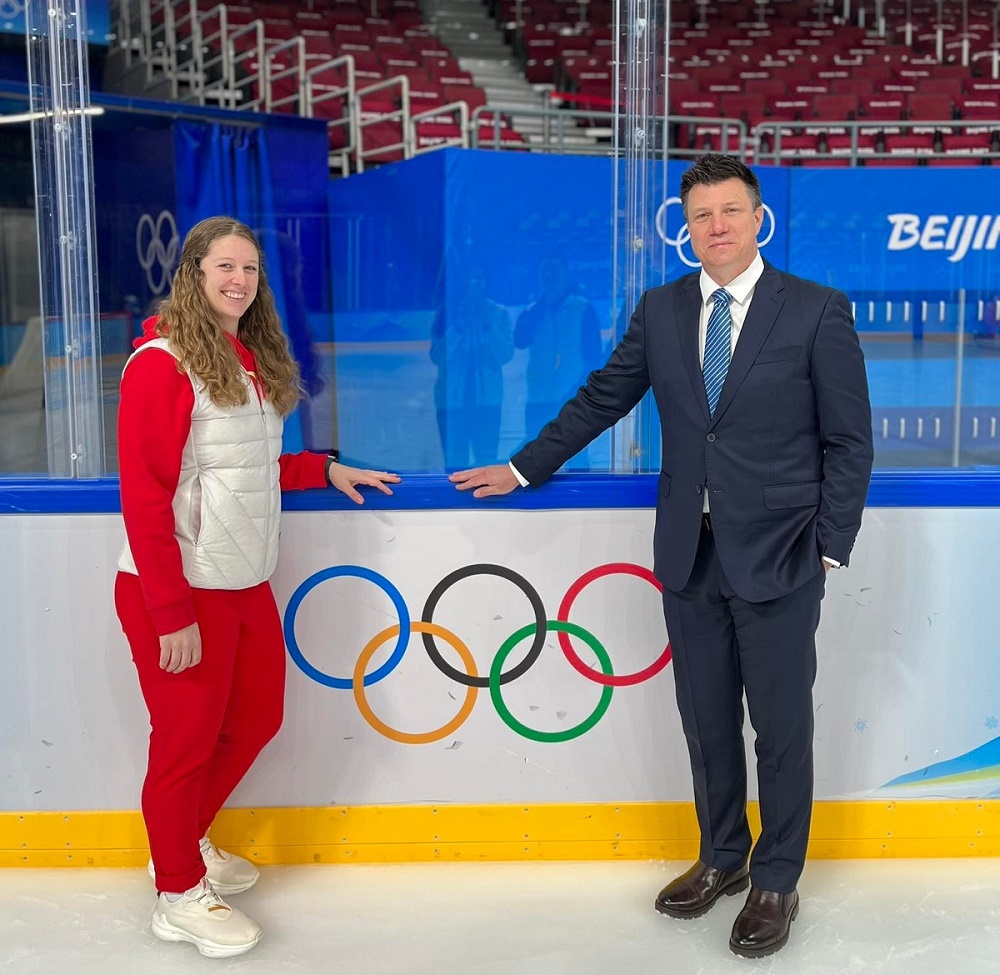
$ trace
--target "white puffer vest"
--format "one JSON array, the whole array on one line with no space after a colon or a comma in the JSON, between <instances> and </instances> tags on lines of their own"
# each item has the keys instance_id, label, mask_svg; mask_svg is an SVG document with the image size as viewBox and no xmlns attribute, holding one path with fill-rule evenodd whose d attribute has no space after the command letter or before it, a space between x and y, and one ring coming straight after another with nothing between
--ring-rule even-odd
<instances>
[{"instance_id":1,"label":"white puffer vest","mask_svg":"<svg viewBox=\"0 0 1000 975\"><path fill-rule=\"evenodd\" d=\"M283 421L266 399L262 407L250 377L246 374L247 404L234 407L215 406L200 380L190 376L195 396L190 433L183 451L179 481L173 500L176 539L180 548L185 577L194 588L237 590L252 587L270 578L276 568L281 504L278 461L281 449ZM118 566L122 571L138 574L127 539ZM129 359L126 366L148 349L161 349L173 354L163 338L144 343Z\"/></svg>"}]
</instances>

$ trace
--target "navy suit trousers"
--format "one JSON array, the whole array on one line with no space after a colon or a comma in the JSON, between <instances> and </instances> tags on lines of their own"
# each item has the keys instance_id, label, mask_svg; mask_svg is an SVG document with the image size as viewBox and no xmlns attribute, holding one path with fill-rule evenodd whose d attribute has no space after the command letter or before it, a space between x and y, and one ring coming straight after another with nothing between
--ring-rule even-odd
<instances>
[{"instance_id":1,"label":"navy suit trousers","mask_svg":"<svg viewBox=\"0 0 1000 975\"><path fill-rule=\"evenodd\" d=\"M701 532L694 568L683 591L663 593L665 616L672 649L677 700L691 761L696 809L701 835L700 860L725 872L739 868L751 853L751 835L746 814L747 790L743 704L744 690L756 741L757 769L762 831L751 856L751 882L760 889L788 893L795 888L805 861L813 794L813 718L812 689L816 672L815 638L826 576L817 558L817 575L792 592L767 602L751 603L737 596L728 582L717 557L712 531L706 525Z\"/></svg>"}]
</instances>

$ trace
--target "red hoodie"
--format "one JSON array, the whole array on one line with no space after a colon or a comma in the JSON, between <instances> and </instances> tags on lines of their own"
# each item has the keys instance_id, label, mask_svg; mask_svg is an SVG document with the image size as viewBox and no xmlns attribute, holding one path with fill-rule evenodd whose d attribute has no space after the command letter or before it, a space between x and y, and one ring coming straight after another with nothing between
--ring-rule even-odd
<instances>
[{"instance_id":1,"label":"red hoodie","mask_svg":"<svg viewBox=\"0 0 1000 975\"><path fill-rule=\"evenodd\" d=\"M178 631L196 621L189 585L183 573L181 555L174 533L175 527L172 503L179 479L183 449L189 434L195 395L188 374L178 371L176 359L169 353L154 349L135 359L125 371L121 382L118 421L118 447L122 512L129 543L143 590L146 604L158 636ZM281 490L293 490L326 486L326 455L304 452L279 457ZM255 356L238 339L226 333L245 370L251 374L259 396L263 392L256 379ZM133 343L136 348L157 337L155 330L156 316L144 321L144 335Z\"/></svg>"}]
</instances>

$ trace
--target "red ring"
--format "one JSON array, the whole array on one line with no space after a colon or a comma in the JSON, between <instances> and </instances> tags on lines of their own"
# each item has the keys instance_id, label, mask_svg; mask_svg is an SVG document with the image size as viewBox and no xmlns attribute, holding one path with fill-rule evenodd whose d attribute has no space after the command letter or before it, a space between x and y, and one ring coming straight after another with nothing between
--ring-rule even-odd
<instances>
[{"instance_id":1,"label":"red ring","mask_svg":"<svg viewBox=\"0 0 1000 975\"><path fill-rule=\"evenodd\" d=\"M648 667L632 674L618 675L608 675L594 669L582 661L573 648L568 633L558 632L558 642L568 662L582 675L599 684L619 687L633 685L651 678L664 669L671 659L672 654L669 642L661 655ZM569 622L569 613L573 603L581 591L594 580L611 574L622 573L636 576L650 582L662 593L662 586L649 569L632 563L609 563L589 570L570 586L559 607L557 619L562 622Z\"/></svg>"}]
</instances>

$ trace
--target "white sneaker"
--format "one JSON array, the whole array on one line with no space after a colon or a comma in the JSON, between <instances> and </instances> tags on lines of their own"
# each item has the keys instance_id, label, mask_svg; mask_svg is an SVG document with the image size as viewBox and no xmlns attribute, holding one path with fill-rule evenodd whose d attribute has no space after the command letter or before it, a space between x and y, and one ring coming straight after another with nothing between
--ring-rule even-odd
<instances>
[{"instance_id":1,"label":"white sneaker","mask_svg":"<svg viewBox=\"0 0 1000 975\"><path fill-rule=\"evenodd\" d=\"M259 872L255 866L245 858L219 850L205 835L200 842L201 854L207 870L207 878L218 894L229 895L245 892L259 880ZM155 871L151 858L147 866L148 873L155 881Z\"/></svg>"},{"instance_id":2,"label":"white sneaker","mask_svg":"<svg viewBox=\"0 0 1000 975\"><path fill-rule=\"evenodd\" d=\"M248 952L259 940L263 931L259 925L240 910L230 907L215 891L207 880L203 879L198 885L183 893L178 901L171 903L162 892L158 897L152 913L151 928L154 935L164 941L187 942L195 945L201 954L210 957L229 957Z\"/></svg>"},{"instance_id":3,"label":"white sneaker","mask_svg":"<svg viewBox=\"0 0 1000 975\"><path fill-rule=\"evenodd\" d=\"M220 850L205 835L200 842L201 854L207 870L207 878L218 893L228 895L244 892L255 884L259 878L259 871L250 861L242 857Z\"/></svg>"}]
</instances>

